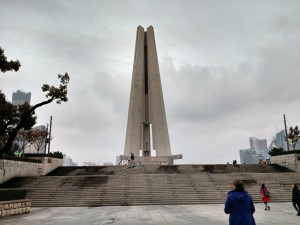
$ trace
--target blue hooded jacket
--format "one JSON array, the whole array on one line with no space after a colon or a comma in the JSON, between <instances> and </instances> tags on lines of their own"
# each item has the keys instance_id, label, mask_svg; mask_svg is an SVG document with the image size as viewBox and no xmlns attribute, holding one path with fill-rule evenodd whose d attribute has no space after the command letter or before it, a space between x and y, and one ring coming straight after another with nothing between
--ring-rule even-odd
<instances>
[{"instance_id":1,"label":"blue hooded jacket","mask_svg":"<svg viewBox=\"0 0 300 225\"><path fill-rule=\"evenodd\" d=\"M226 201L224 211L226 214L230 214L229 219L229 225L255 225L255 221L253 215L255 211L255 209L252 198L246 191L237 191L233 190L233 191L228 192L227 200Z\"/></svg>"}]
</instances>

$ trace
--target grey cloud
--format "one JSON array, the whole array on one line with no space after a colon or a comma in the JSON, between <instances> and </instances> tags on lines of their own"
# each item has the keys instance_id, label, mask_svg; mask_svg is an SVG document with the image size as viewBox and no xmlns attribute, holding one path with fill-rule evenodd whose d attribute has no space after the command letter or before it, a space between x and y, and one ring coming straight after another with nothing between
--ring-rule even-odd
<instances>
[{"instance_id":1,"label":"grey cloud","mask_svg":"<svg viewBox=\"0 0 300 225\"><path fill-rule=\"evenodd\" d=\"M236 68L229 68L225 67L215 68L185 65L176 70L169 59L162 63L167 63L165 72L169 74L165 85L169 85L170 91L166 90L167 97L172 108L171 113L181 114L184 117L193 120L197 119L207 121L211 119L221 119L232 113L237 113L246 108L252 108L263 104L268 105L283 101L284 100L294 102L297 97L296 93L299 86L298 83L293 81L298 80L299 62L299 52L300 47L298 43L291 43L279 47L269 48L264 50L260 61L257 65L242 64Z\"/></svg>"},{"instance_id":2,"label":"grey cloud","mask_svg":"<svg viewBox=\"0 0 300 225\"><path fill-rule=\"evenodd\" d=\"M40 124L48 123L51 114L54 118L53 148L61 150L79 161L114 162L115 156L122 153L124 145L131 79L136 27L141 24L145 28L150 25L154 26L172 150L174 154L183 153L184 158L180 163L226 163L238 158L238 149L247 148L249 135L269 139L276 133L276 123L281 130L283 113L287 113L288 123L292 125L299 123L297 108L300 104L298 99L299 75L299 17L300 5L298 1L248 1L232 0L224 2L216 1L121 1L25 1L0 1L1 45L12 58L19 58L23 64L21 70L16 74L0 76L1 88L9 97L14 90L22 88L32 92L34 103L45 98L39 87L44 83L57 84L57 73L69 72L71 79L69 87L69 102L61 105L52 104L37 111Z\"/></svg>"}]
</instances>

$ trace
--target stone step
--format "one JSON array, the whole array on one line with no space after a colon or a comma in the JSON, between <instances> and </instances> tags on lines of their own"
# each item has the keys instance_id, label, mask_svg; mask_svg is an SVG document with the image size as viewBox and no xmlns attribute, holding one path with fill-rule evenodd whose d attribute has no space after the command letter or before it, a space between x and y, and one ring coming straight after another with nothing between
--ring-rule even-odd
<instances>
[{"instance_id":1,"label":"stone step","mask_svg":"<svg viewBox=\"0 0 300 225\"><path fill-rule=\"evenodd\" d=\"M259 192L261 183L266 183L271 192L271 198L273 202L291 201L291 184L299 180L300 176L299 173L285 172L279 172L271 166L256 166L250 167L242 165L239 167L219 165L180 165L178 166L146 166L134 168L130 170L123 166L109 167L61 168L48 175L43 177L25 178L16 178L2 185L1 187L17 187L27 189L27 197L32 199L32 206L40 207L53 206L88 206L121 205L150 205L173 204L200 204L219 203L223 204L226 199L229 188L230 181L238 178L244 180L246 190L252 195L254 202L261 202L261 198ZM233 170L229 173L223 173L228 170ZM246 169L255 171L249 173Z\"/></svg>"}]
</instances>

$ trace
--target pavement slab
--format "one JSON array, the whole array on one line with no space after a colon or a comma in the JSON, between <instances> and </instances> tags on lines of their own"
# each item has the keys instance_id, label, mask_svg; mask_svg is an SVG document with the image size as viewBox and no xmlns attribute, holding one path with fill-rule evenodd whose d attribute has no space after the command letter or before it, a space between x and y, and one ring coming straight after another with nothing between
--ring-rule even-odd
<instances>
[{"instance_id":1,"label":"pavement slab","mask_svg":"<svg viewBox=\"0 0 300 225\"><path fill-rule=\"evenodd\" d=\"M228 215L223 212L224 204L206 204L204 205L166 205L144 206L122 206L100 207L50 207L40 208L32 207L30 214L18 215L0 219L0 225L88 225L197 225L221 225L228 224ZM256 211L254 217L257 225L300 225L300 216L296 216L296 212L291 203L275 203L271 204L271 211L265 211L263 203L255 204Z\"/></svg>"}]
</instances>

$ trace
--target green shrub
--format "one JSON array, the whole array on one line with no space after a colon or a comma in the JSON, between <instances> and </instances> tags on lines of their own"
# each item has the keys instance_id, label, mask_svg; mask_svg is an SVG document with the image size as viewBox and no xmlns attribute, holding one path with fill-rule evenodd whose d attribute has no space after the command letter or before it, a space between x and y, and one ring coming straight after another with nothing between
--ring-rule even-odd
<instances>
[{"instance_id":1,"label":"green shrub","mask_svg":"<svg viewBox=\"0 0 300 225\"><path fill-rule=\"evenodd\" d=\"M26 190L16 189L0 189L0 201L9 201L14 200L25 199L26 197Z\"/></svg>"},{"instance_id":2,"label":"green shrub","mask_svg":"<svg viewBox=\"0 0 300 225\"><path fill-rule=\"evenodd\" d=\"M50 152L49 154L39 153L38 154L34 153L27 153L23 155L26 157L47 157L56 158L63 159L63 153L58 151L54 152Z\"/></svg>"},{"instance_id":3,"label":"green shrub","mask_svg":"<svg viewBox=\"0 0 300 225\"><path fill-rule=\"evenodd\" d=\"M49 156L52 157L63 159L63 153L59 151L54 151L56 152L51 152L50 151Z\"/></svg>"},{"instance_id":4,"label":"green shrub","mask_svg":"<svg viewBox=\"0 0 300 225\"><path fill-rule=\"evenodd\" d=\"M300 150L284 151L283 148L272 148L271 151L268 152L269 155L272 156L284 155L293 154L300 154Z\"/></svg>"},{"instance_id":5,"label":"green shrub","mask_svg":"<svg viewBox=\"0 0 300 225\"><path fill-rule=\"evenodd\" d=\"M282 155L284 151L284 149L280 147L281 148L277 148L275 147L271 149L268 153L271 157L272 156Z\"/></svg>"}]
</instances>

